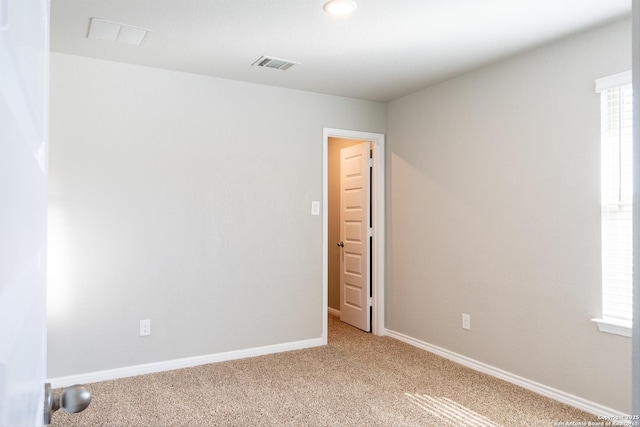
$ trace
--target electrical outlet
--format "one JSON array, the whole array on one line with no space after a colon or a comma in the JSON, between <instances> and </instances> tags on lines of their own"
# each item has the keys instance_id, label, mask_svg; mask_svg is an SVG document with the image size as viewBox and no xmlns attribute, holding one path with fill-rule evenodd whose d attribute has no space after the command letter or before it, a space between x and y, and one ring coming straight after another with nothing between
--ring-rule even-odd
<instances>
[{"instance_id":1,"label":"electrical outlet","mask_svg":"<svg viewBox=\"0 0 640 427\"><path fill-rule=\"evenodd\" d=\"M151 335L151 330L150 319L145 319L147 320L140 320L140 336L147 336Z\"/></svg>"},{"instance_id":2,"label":"electrical outlet","mask_svg":"<svg viewBox=\"0 0 640 427\"><path fill-rule=\"evenodd\" d=\"M465 313L463 313L462 316L462 328L468 330L472 329L471 328L470 321L470 315Z\"/></svg>"}]
</instances>

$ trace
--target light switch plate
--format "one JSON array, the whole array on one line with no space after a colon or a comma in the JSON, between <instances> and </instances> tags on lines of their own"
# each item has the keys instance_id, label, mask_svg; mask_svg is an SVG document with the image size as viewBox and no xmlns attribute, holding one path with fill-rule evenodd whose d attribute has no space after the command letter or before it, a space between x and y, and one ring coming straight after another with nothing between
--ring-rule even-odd
<instances>
[{"instance_id":1,"label":"light switch plate","mask_svg":"<svg viewBox=\"0 0 640 427\"><path fill-rule=\"evenodd\" d=\"M320 202L318 201L312 201L311 204L311 215L315 215L314 216L320 215Z\"/></svg>"}]
</instances>

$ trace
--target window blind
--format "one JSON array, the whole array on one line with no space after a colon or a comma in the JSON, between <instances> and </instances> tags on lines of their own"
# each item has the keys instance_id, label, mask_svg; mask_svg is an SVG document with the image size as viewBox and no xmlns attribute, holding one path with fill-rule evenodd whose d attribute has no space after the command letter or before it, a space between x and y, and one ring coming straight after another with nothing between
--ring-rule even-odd
<instances>
[{"instance_id":1,"label":"window blind","mask_svg":"<svg viewBox=\"0 0 640 427\"><path fill-rule=\"evenodd\" d=\"M603 318L618 323L631 325L632 315L632 198L633 193L632 178L632 131L633 114L631 73L625 73L596 81L596 89L601 95L601 189L602 211L602 244Z\"/></svg>"}]
</instances>

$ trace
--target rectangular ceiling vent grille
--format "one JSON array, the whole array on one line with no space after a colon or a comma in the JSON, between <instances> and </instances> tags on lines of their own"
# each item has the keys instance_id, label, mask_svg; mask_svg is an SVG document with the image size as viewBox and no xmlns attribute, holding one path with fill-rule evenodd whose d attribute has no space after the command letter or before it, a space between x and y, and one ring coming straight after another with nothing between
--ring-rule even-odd
<instances>
[{"instance_id":1,"label":"rectangular ceiling vent grille","mask_svg":"<svg viewBox=\"0 0 640 427\"><path fill-rule=\"evenodd\" d=\"M89 30L87 37L93 39L98 39L112 41L134 45L139 45L148 37L151 30L106 20L101 19L95 18L91 18Z\"/></svg>"},{"instance_id":2,"label":"rectangular ceiling vent grille","mask_svg":"<svg viewBox=\"0 0 640 427\"><path fill-rule=\"evenodd\" d=\"M262 56L252 64L254 66L270 68L282 70L286 70L290 68L294 65L299 64L298 62L292 61L277 58Z\"/></svg>"}]
</instances>

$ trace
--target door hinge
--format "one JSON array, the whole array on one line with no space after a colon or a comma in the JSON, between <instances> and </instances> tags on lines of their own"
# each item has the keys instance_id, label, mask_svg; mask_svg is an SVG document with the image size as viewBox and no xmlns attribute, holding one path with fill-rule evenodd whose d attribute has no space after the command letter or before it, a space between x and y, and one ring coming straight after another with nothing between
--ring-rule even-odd
<instances>
[{"instance_id":1,"label":"door hinge","mask_svg":"<svg viewBox=\"0 0 640 427\"><path fill-rule=\"evenodd\" d=\"M373 228L368 228L367 233L367 237L373 237Z\"/></svg>"},{"instance_id":2,"label":"door hinge","mask_svg":"<svg viewBox=\"0 0 640 427\"><path fill-rule=\"evenodd\" d=\"M370 158L368 160L368 167L371 167L369 168L373 167L373 160L374 159Z\"/></svg>"},{"instance_id":3,"label":"door hinge","mask_svg":"<svg viewBox=\"0 0 640 427\"><path fill-rule=\"evenodd\" d=\"M368 297L367 301L368 307L372 307L373 305L373 297Z\"/></svg>"}]
</instances>

